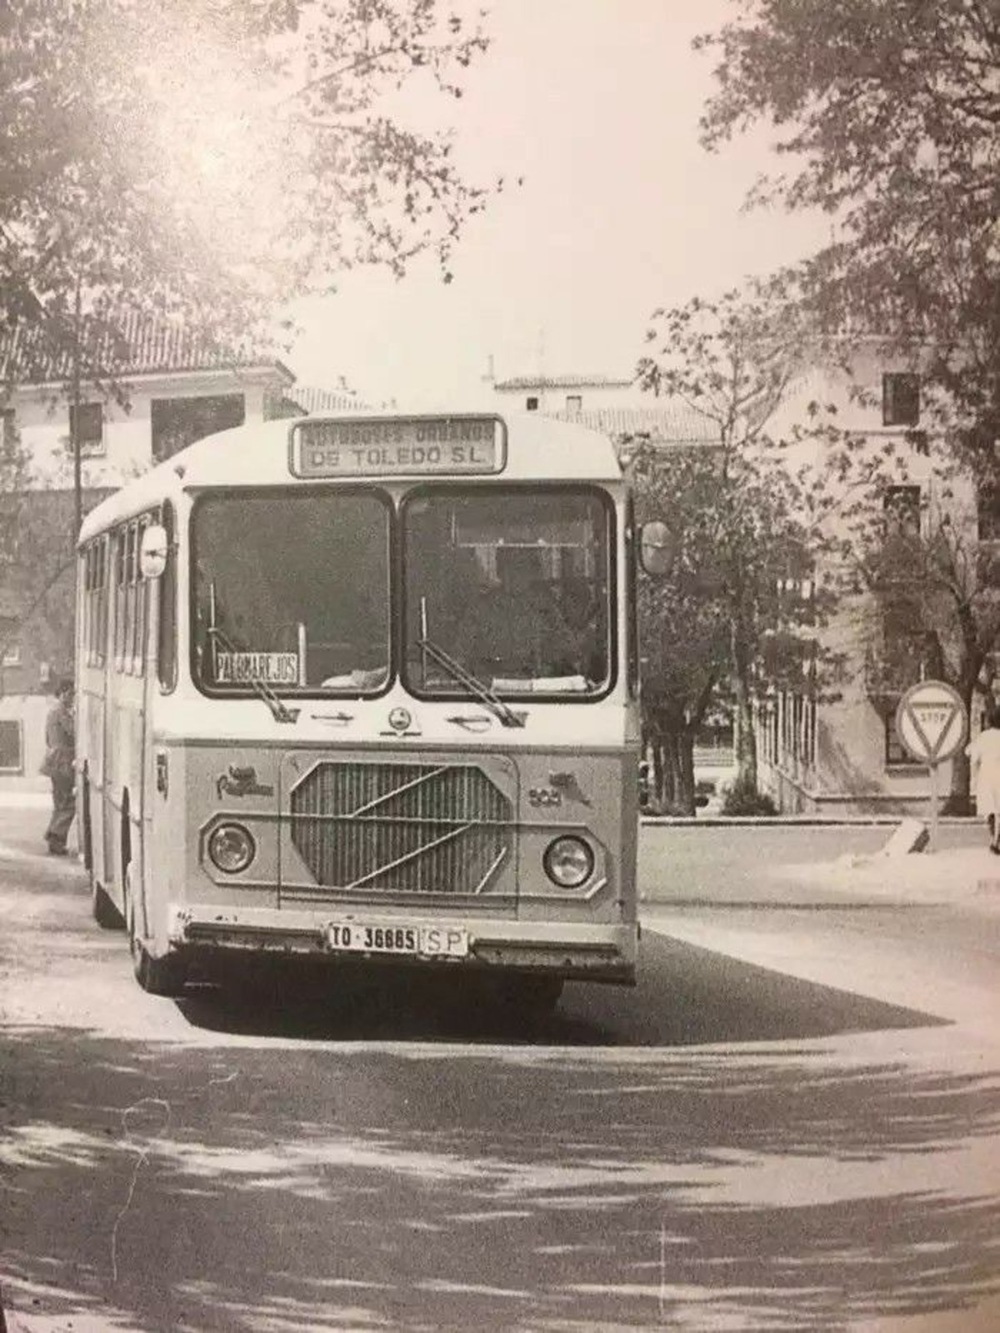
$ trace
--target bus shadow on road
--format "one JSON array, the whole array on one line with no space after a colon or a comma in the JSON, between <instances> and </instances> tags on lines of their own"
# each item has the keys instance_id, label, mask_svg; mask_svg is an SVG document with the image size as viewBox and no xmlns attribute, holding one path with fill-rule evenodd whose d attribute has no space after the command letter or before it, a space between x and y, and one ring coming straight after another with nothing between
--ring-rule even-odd
<instances>
[{"instance_id":1,"label":"bus shadow on road","mask_svg":"<svg viewBox=\"0 0 1000 1333\"><path fill-rule=\"evenodd\" d=\"M193 986L176 1004L192 1027L232 1034L307 1040L366 1041L491 1041L570 1046L661 1047L816 1039L850 1033L947 1025L950 1020L869 997L807 981L676 940L649 933L643 940L638 982L634 989L569 983L557 1008L549 1014L498 1002L464 976L435 977L412 970L333 968L302 970L276 965L224 985Z\"/></svg>"}]
</instances>

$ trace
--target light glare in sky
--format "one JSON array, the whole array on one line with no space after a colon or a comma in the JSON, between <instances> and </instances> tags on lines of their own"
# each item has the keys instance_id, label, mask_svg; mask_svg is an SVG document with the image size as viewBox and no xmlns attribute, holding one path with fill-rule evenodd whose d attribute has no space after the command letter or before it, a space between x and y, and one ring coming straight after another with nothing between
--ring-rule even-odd
<instances>
[{"instance_id":1,"label":"light glare in sky","mask_svg":"<svg viewBox=\"0 0 1000 1333\"><path fill-rule=\"evenodd\" d=\"M493 46L469 71L465 97L443 109L454 118L456 159L477 183L504 176L506 189L467 227L452 256L453 283L445 285L433 260L420 261L402 282L383 272L351 272L340 281L337 295L299 308L306 332L288 360L303 382L333 386L341 375L367 400L417 405L480 400L489 356L499 378L538 372L632 374L653 309L699 296L712 297L751 274L763 274L814 249L826 239L823 220L741 209L746 192L760 171L773 168L766 134L757 134L711 156L698 143L698 117L712 88L711 59L690 50L695 34L719 26L734 8L724 0L498 0L485 24Z\"/></svg>"}]
</instances>

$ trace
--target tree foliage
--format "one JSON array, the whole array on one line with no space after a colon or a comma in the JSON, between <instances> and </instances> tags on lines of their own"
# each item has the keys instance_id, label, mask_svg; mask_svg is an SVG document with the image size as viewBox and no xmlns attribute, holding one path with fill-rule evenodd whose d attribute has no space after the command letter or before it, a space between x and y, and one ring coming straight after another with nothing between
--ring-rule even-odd
<instances>
[{"instance_id":1,"label":"tree foliage","mask_svg":"<svg viewBox=\"0 0 1000 1333\"><path fill-rule=\"evenodd\" d=\"M386 266L400 276L416 256L431 251L447 279L450 251L464 223L484 206L489 190L466 181L453 161L446 117L427 112L431 103L451 108L472 62L487 44L478 20L439 0L178 0L163 5L124 0L9 0L0 9L0 399L19 379L64 380L71 401L82 383L126 401L119 370L133 350L126 334L136 315L175 318L209 350L253 354L271 349L275 321L296 297L331 289L338 274L358 264ZM18 558L0 562L0 586L66 629L65 587L56 577L77 527L63 512L64 532L24 501L24 479L0 461L0 518ZM33 543L41 548L41 561L28 554Z\"/></svg>"},{"instance_id":2,"label":"tree foliage","mask_svg":"<svg viewBox=\"0 0 1000 1333\"><path fill-rule=\"evenodd\" d=\"M1000 426L1000 240L997 229L1000 205L1000 12L992 0L945 0L934 4L904 0L858 0L833 6L818 0L747 0L737 18L695 44L715 54L717 88L702 119L703 141L712 149L758 121L774 127L777 155L787 169L761 179L752 197L757 201L780 201L792 209L819 208L834 216L838 238L805 266L809 283L828 324L880 333L897 348L921 348L927 369L972 422L987 416Z\"/></svg>"},{"instance_id":3,"label":"tree foliage","mask_svg":"<svg viewBox=\"0 0 1000 1333\"><path fill-rule=\"evenodd\" d=\"M818 590L813 575L817 559L830 543L824 525L842 494L830 486L833 451L823 450L819 467L808 453L796 461L793 451L807 440L848 444L816 407L812 420L775 439L775 417L806 365L805 331L781 284L765 284L710 302L697 298L682 307L656 312L648 340L653 349L639 364L640 381L647 390L682 402L713 425L716 442L692 447L641 450L631 465L644 515L666 523L671 557L668 575L643 590L645 641L656 646L647 666L645 689L654 729L679 737L684 752L710 706L732 703L736 718L737 762L741 781L756 786L756 751L752 703L773 688L812 694L819 688L823 664L817 648L817 627L830 612L836 596L833 580Z\"/></svg>"},{"instance_id":4,"label":"tree foliage","mask_svg":"<svg viewBox=\"0 0 1000 1333\"><path fill-rule=\"evenodd\" d=\"M693 815L695 791L693 748L696 735L727 679L728 660L726 627L717 597L713 536L714 501L718 490L718 473L709 449L661 451L647 441L628 445L628 472L635 492L637 521L658 520L666 523L671 537L671 567L666 577L639 576L638 603L642 660L644 741L653 763L653 792L659 808Z\"/></svg>"},{"instance_id":5,"label":"tree foliage","mask_svg":"<svg viewBox=\"0 0 1000 1333\"><path fill-rule=\"evenodd\" d=\"M921 529L902 536L879 521L887 467L867 529L856 511L851 526L856 572L873 593L882 622L871 630L877 674L914 673L922 664L956 685L969 705L976 689L990 689L990 656L998 645L996 573L978 541L976 503L959 502L961 484L1000 496L1000 200L1000 12L993 0L858 0L832 6L816 0L745 0L733 20L695 44L716 56L716 90L702 117L703 142L714 149L756 123L773 129L780 169L759 181L750 202L780 202L792 209L818 208L832 215L836 238L802 266L798 275L806 302L827 329L877 336L884 350L908 358L922 373L924 418L947 444L947 456L936 460ZM887 625L908 625L908 661L886 663ZM958 763L954 781L967 792L968 774Z\"/></svg>"},{"instance_id":6,"label":"tree foliage","mask_svg":"<svg viewBox=\"0 0 1000 1333\"><path fill-rule=\"evenodd\" d=\"M422 251L435 250L443 267L462 224L483 206L487 191L467 183L456 169L445 130L422 127L416 109L430 89L458 98L461 76L486 43L481 31L432 0L174 0L170 5L142 5L130 0L84 0L72 5L53 5L47 0L11 0L0 9L0 175L0 318L43 330L48 351L74 336L71 315L77 291L93 324L115 331L115 312L126 306L171 315L230 341L244 337L292 297L329 288L337 273L356 264L387 265L398 274Z\"/></svg>"}]
</instances>

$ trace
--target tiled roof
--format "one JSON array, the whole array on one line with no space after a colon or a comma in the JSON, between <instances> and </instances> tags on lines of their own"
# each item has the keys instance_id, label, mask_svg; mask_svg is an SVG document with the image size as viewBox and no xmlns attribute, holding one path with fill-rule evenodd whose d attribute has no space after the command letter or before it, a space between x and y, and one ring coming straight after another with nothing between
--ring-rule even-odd
<instances>
[{"instance_id":1,"label":"tiled roof","mask_svg":"<svg viewBox=\"0 0 1000 1333\"><path fill-rule=\"evenodd\" d=\"M559 419L578 423L614 436L645 436L655 443L718 443L720 433L717 424L685 405L663 401L659 407L597 408L550 414Z\"/></svg>"},{"instance_id":2,"label":"tiled roof","mask_svg":"<svg viewBox=\"0 0 1000 1333\"><path fill-rule=\"evenodd\" d=\"M117 324L118 336L106 331L96 336L87 351L84 375L89 378L98 375L134 376L147 374L245 370L251 367L272 366L286 383L293 383L294 376L280 361L217 345L178 324L129 313ZM37 329L20 326L0 333L0 380L39 383L68 379L74 370L69 349L50 350Z\"/></svg>"},{"instance_id":3,"label":"tiled roof","mask_svg":"<svg viewBox=\"0 0 1000 1333\"><path fill-rule=\"evenodd\" d=\"M344 389L334 390L318 387L295 384L287 393L288 399L299 406L304 414L318 414L326 412L365 411L367 406L354 394Z\"/></svg>"},{"instance_id":4,"label":"tiled roof","mask_svg":"<svg viewBox=\"0 0 1000 1333\"><path fill-rule=\"evenodd\" d=\"M633 378L620 378L599 374L569 374L571 375L549 376L541 375L517 377L494 382L494 389L500 391L510 391L588 388L628 388L634 383Z\"/></svg>"}]
</instances>

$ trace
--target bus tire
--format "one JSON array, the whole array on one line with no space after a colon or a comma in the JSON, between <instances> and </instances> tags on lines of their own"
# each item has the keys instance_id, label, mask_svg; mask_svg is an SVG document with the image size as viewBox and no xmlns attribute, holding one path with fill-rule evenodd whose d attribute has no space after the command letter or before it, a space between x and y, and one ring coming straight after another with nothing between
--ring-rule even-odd
<instances>
[{"instance_id":1,"label":"bus tire","mask_svg":"<svg viewBox=\"0 0 1000 1333\"><path fill-rule=\"evenodd\" d=\"M186 969L183 960L174 955L161 958L152 958L146 949L138 932L132 883L131 863L125 869L125 891L126 923L134 975L141 988L148 993L158 996L177 997L183 992L186 980Z\"/></svg>"},{"instance_id":2,"label":"bus tire","mask_svg":"<svg viewBox=\"0 0 1000 1333\"><path fill-rule=\"evenodd\" d=\"M522 1022L530 1022L546 1018L555 1010L563 990L563 978L556 976L515 974L488 979L493 983L489 991L499 1013Z\"/></svg>"},{"instance_id":3,"label":"bus tire","mask_svg":"<svg viewBox=\"0 0 1000 1333\"><path fill-rule=\"evenodd\" d=\"M91 896L92 914L95 921L100 928L106 930L123 930L125 923L119 911L102 885L92 875L91 880Z\"/></svg>"},{"instance_id":4,"label":"bus tire","mask_svg":"<svg viewBox=\"0 0 1000 1333\"><path fill-rule=\"evenodd\" d=\"M82 770L81 811L81 825L82 845L81 850L84 867L93 878L93 854L89 780L89 769L85 763Z\"/></svg>"},{"instance_id":5,"label":"bus tire","mask_svg":"<svg viewBox=\"0 0 1000 1333\"><path fill-rule=\"evenodd\" d=\"M508 1002L529 1016L542 1017L549 1015L555 1010L561 997L564 983L562 977L542 976L525 976L509 982L507 992Z\"/></svg>"}]
</instances>

